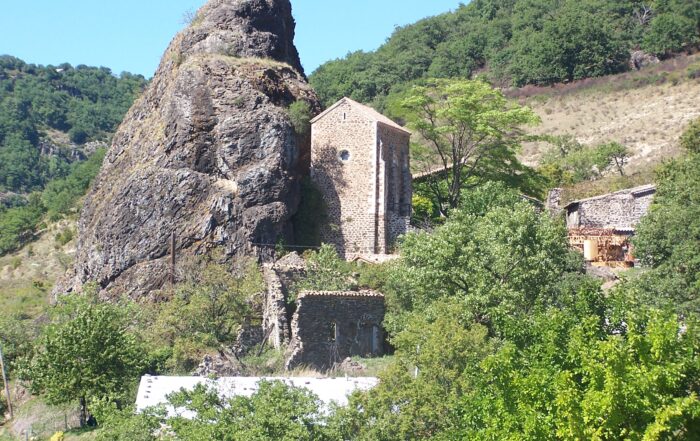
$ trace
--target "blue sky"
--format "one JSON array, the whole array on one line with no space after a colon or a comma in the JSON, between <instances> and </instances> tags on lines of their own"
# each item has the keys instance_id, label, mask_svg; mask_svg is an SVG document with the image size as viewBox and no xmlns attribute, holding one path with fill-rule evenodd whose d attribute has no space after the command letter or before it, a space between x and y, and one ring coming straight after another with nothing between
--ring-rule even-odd
<instances>
[{"instance_id":1,"label":"blue sky","mask_svg":"<svg viewBox=\"0 0 700 441\"><path fill-rule=\"evenodd\" d=\"M182 19L185 11L198 9L206 0L2 0L0 16L0 54L11 54L31 63L56 65L65 62L109 67L116 73L128 71L151 77L165 49L172 38L183 26ZM460 4L458 0L292 0L297 26L296 42L305 69L309 74L322 62L341 57L353 50L373 50L383 43L397 25L409 24L421 18L455 9Z\"/></svg>"}]
</instances>

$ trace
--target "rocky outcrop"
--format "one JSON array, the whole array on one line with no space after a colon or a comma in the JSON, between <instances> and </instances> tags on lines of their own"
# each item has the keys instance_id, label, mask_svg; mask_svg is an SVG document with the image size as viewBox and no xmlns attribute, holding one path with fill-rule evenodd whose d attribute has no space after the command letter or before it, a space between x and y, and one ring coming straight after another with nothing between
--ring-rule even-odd
<instances>
[{"instance_id":1,"label":"rocky outcrop","mask_svg":"<svg viewBox=\"0 0 700 441\"><path fill-rule=\"evenodd\" d=\"M102 169L84 204L79 224L79 237L75 268L57 287L56 293L80 289L87 281L94 281L109 295L126 294L136 298L163 286L168 279L169 236L175 233L178 259L220 245L230 258L244 254L260 255L265 248L256 248L256 244L271 244L288 232L288 221L297 209L299 178L304 172L299 159L308 155L308 148L294 132L288 114L288 106L298 100L306 100L316 112L320 106L303 73L297 52L293 45L294 25L289 0L212 0L200 10L190 26L176 37L168 48L148 89L130 110L114 138Z\"/></svg>"}]
</instances>

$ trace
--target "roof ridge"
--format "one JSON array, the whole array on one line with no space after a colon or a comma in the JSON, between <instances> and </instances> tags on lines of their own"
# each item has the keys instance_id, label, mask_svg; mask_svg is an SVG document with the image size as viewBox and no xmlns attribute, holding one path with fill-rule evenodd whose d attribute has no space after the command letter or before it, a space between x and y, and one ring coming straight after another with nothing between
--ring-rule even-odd
<instances>
[{"instance_id":1,"label":"roof ridge","mask_svg":"<svg viewBox=\"0 0 700 441\"><path fill-rule=\"evenodd\" d=\"M370 106L358 102L348 97L343 97L320 114L310 120L312 124L323 118L343 103L346 102L352 107L360 111L363 115L376 122L381 123L390 127L404 132L410 134L411 132L380 112Z\"/></svg>"}]
</instances>

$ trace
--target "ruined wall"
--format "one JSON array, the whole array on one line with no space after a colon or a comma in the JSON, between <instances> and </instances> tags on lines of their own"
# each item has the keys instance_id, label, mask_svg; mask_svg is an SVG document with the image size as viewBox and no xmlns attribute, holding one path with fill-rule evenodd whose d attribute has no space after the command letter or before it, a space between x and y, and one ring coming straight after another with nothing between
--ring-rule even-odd
<instances>
[{"instance_id":1,"label":"ruined wall","mask_svg":"<svg viewBox=\"0 0 700 441\"><path fill-rule=\"evenodd\" d=\"M568 207L567 216L567 228L634 228L648 211L649 207L653 200L655 190L652 186L641 190L631 189L614 193L608 195L582 200Z\"/></svg>"},{"instance_id":2,"label":"ruined wall","mask_svg":"<svg viewBox=\"0 0 700 441\"><path fill-rule=\"evenodd\" d=\"M377 356L383 354L384 335L382 325L385 312L384 296L374 291L362 291L358 292L303 292L299 296L291 328L293 337L290 347L290 354L286 363L286 369L292 369L299 366L308 366L320 369L329 368L347 357L359 355L364 356Z\"/></svg>"}]
</instances>

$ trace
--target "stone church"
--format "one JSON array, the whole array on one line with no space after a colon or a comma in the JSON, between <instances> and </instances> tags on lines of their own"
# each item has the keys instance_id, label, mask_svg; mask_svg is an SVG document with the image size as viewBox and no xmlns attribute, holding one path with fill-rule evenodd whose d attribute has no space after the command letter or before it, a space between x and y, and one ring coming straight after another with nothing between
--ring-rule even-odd
<instances>
[{"instance_id":1,"label":"stone church","mask_svg":"<svg viewBox=\"0 0 700 441\"><path fill-rule=\"evenodd\" d=\"M326 203L327 220L321 230L321 240L336 246L339 254L349 260L392 253L396 238L407 231L410 222L412 191L412 178L410 170L409 149L410 132L375 110L345 97L312 120L311 178L322 193Z\"/></svg>"}]
</instances>

